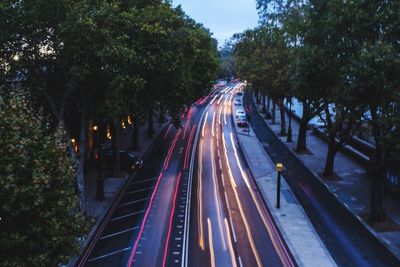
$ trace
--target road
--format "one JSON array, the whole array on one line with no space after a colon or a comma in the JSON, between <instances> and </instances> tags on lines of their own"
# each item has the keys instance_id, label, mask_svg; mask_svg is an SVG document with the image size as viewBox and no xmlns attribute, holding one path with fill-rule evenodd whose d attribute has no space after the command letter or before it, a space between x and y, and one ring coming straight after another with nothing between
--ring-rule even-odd
<instances>
[{"instance_id":1,"label":"road","mask_svg":"<svg viewBox=\"0 0 400 267\"><path fill-rule=\"evenodd\" d=\"M318 233L338 265L341 266L400 266L400 264L394 256L368 231L364 228L361 224L329 191L302 163L298 158L294 156L265 123L262 117L257 113L255 105L250 93L246 93L245 98L245 104L248 110L252 110L251 124L260 142L269 144L263 147L274 162L282 162L285 166L283 174L291 188L307 213Z\"/></svg>"},{"instance_id":2,"label":"road","mask_svg":"<svg viewBox=\"0 0 400 267\"><path fill-rule=\"evenodd\" d=\"M296 266L291 257L257 190L237 142L231 114L232 97L236 94L231 87L223 94L214 97L210 102L208 108L204 111L193 174L193 182L189 241L188 266Z\"/></svg>"},{"instance_id":3,"label":"road","mask_svg":"<svg viewBox=\"0 0 400 267\"><path fill-rule=\"evenodd\" d=\"M186 115L182 117L182 126L178 129L171 125L164 130L156 140L144 162L143 166L130 179L128 183L115 202L108 216L100 226L97 234L90 244L88 249L81 257L77 266L163 266L168 265L168 261L176 260L169 257L168 249L173 244L183 247L183 231L176 231L174 221L178 218L177 214L182 211L181 207L186 205L185 196L188 185L188 177L189 157L193 148L194 138L198 122L205 106L203 102L193 106ZM175 241L170 243L170 239Z\"/></svg>"},{"instance_id":4,"label":"road","mask_svg":"<svg viewBox=\"0 0 400 267\"><path fill-rule=\"evenodd\" d=\"M262 199L257 190L238 144L233 124L232 107L233 87L227 87L222 95L210 95L196 102L182 118L182 126L177 129L171 125L164 130L156 140L142 166L130 179L120 194L85 252L76 266L248 266L296 266Z\"/></svg>"}]
</instances>

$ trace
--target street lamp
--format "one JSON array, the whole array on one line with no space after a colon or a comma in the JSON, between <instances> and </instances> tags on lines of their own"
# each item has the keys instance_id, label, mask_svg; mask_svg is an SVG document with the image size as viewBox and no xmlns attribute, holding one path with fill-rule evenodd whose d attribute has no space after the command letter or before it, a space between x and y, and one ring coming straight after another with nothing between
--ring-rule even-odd
<instances>
[{"instance_id":1,"label":"street lamp","mask_svg":"<svg viewBox=\"0 0 400 267\"><path fill-rule=\"evenodd\" d=\"M278 210L280 207L280 195L281 179L281 173L283 169L283 165L282 163L278 163L277 162L276 167L278 173L277 184L277 199L276 203Z\"/></svg>"}]
</instances>

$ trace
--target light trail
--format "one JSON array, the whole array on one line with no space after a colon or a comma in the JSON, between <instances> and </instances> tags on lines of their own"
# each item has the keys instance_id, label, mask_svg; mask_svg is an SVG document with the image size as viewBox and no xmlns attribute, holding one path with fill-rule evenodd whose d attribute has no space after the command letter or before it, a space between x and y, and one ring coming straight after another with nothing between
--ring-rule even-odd
<instances>
[{"instance_id":1,"label":"light trail","mask_svg":"<svg viewBox=\"0 0 400 267\"><path fill-rule=\"evenodd\" d=\"M215 122L214 124L215 120L215 116L216 112L214 110L213 114L212 125L212 135L214 138L214 126Z\"/></svg>"},{"instance_id":2,"label":"light trail","mask_svg":"<svg viewBox=\"0 0 400 267\"><path fill-rule=\"evenodd\" d=\"M215 267L215 256L213 244L212 228L210 218L207 218L208 230L208 236L210 249L210 253L211 267Z\"/></svg>"},{"instance_id":3,"label":"light trail","mask_svg":"<svg viewBox=\"0 0 400 267\"><path fill-rule=\"evenodd\" d=\"M230 180L229 178L229 180L231 183L236 200L238 204L239 209L242 219L244 223L246 232L249 242L257 263L257 266L262 266L262 263L260 257L256 248L252 234L246 217L241 203L238 194L231 171L229 171ZM227 165L228 167L229 165L229 161L226 153ZM224 142L224 147L226 147L226 146L225 140ZM225 139L223 135L223 139L224 141ZM227 168L230 169L230 167Z\"/></svg>"},{"instance_id":4,"label":"light trail","mask_svg":"<svg viewBox=\"0 0 400 267\"><path fill-rule=\"evenodd\" d=\"M268 216L266 219L265 213L263 213L259 203L254 193L250 184L249 179L247 175L243 169L240 163L236 147L233 139L233 135L234 134L230 133L230 137L236 160L241 173L249 192L260 216L267 231L268 232L274 247L282 262L286 266L293 266L290 255L288 253L282 241L278 232L273 223L271 218Z\"/></svg>"},{"instance_id":5,"label":"light trail","mask_svg":"<svg viewBox=\"0 0 400 267\"><path fill-rule=\"evenodd\" d=\"M134 246L129 258L128 262L127 267L131 267L133 262L134 256L137 250L138 244L143 233L150 209L152 208L153 201L160 182L163 175L162 171L159 176L154 190L150 199L149 205L144 216L139 232L138 236L134 244Z\"/></svg>"},{"instance_id":6,"label":"light trail","mask_svg":"<svg viewBox=\"0 0 400 267\"><path fill-rule=\"evenodd\" d=\"M196 126L195 124L192 128L187 145L185 154L184 165L184 170L188 169L187 168L189 156L190 149L193 137L196 127Z\"/></svg>"},{"instance_id":7,"label":"light trail","mask_svg":"<svg viewBox=\"0 0 400 267\"><path fill-rule=\"evenodd\" d=\"M202 130L202 137L204 137L204 131L208 116L208 110L207 112L203 123Z\"/></svg>"},{"instance_id":8,"label":"light trail","mask_svg":"<svg viewBox=\"0 0 400 267\"><path fill-rule=\"evenodd\" d=\"M224 106L220 106L218 114L218 124L221 125L221 115L223 107Z\"/></svg>"},{"instance_id":9,"label":"light trail","mask_svg":"<svg viewBox=\"0 0 400 267\"><path fill-rule=\"evenodd\" d=\"M168 127L168 128L163 138L163 140L165 140L170 130L172 125L170 123Z\"/></svg>"},{"instance_id":10,"label":"light trail","mask_svg":"<svg viewBox=\"0 0 400 267\"><path fill-rule=\"evenodd\" d=\"M198 204L198 224L199 240L199 244L200 248L204 251L205 249L204 242L203 223L202 202L202 153L203 155L202 148L202 142L200 139L200 141L199 148L200 146L199 155L198 178L197 202Z\"/></svg>"},{"instance_id":11,"label":"light trail","mask_svg":"<svg viewBox=\"0 0 400 267\"><path fill-rule=\"evenodd\" d=\"M218 96L217 95L215 96L214 97L211 101L210 104L211 106L215 100Z\"/></svg>"},{"instance_id":12,"label":"light trail","mask_svg":"<svg viewBox=\"0 0 400 267\"><path fill-rule=\"evenodd\" d=\"M167 157L164 163L164 169L165 171L168 167L170 159L172 155L172 153L176 145L176 143L178 139L181 132L181 130L180 128L178 132L177 132L168 152Z\"/></svg>"},{"instance_id":13,"label":"light trail","mask_svg":"<svg viewBox=\"0 0 400 267\"><path fill-rule=\"evenodd\" d=\"M172 208L170 216L169 227L167 236L166 243L164 250L163 265L161 266L165 267L166 266L166 262L168 250L169 242L171 235L172 226L174 214L176 206L176 201L179 185L181 177L181 172L179 172L176 184L173 200L172 204Z\"/></svg>"},{"instance_id":14,"label":"light trail","mask_svg":"<svg viewBox=\"0 0 400 267\"><path fill-rule=\"evenodd\" d=\"M224 220L226 231L228 238L229 250L231 257L231 259L233 267L237 267L235 255L233 248L232 242L230 234L229 224L228 223L227 218L224 219Z\"/></svg>"},{"instance_id":15,"label":"light trail","mask_svg":"<svg viewBox=\"0 0 400 267\"><path fill-rule=\"evenodd\" d=\"M227 165L229 176L229 177L231 181L231 182L236 189L237 186L233 178L233 176L232 171L230 167L229 160L226 147L225 142L224 132L223 134L222 132L222 137L224 149L224 152Z\"/></svg>"},{"instance_id":16,"label":"light trail","mask_svg":"<svg viewBox=\"0 0 400 267\"><path fill-rule=\"evenodd\" d=\"M222 219L221 221L222 216L222 212L219 202L220 204L220 201L219 194L217 188L216 176L215 159L213 151L213 139L210 144L211 157L212 169L212 174L214 189L214 197L216 205L217 211L217 216L219 228L223 246L223 250L226 251L226 244L225 237L222 224Z\"/></svg>"},{"instance_id":17,"label":"light trail","mask_svg":"<svg viewBox=\"0 0 400 267\"><path fill-rule=\"evenodd\" d=\"M219 106L221 102L224 97L224 96L222 93L221 96L218 101L217 103Z\"/></svg>"},{"instance_id":18,"label":"light trail","mask_svg":"<svg viewBox=\"0 0 400 267\"><path fill-rule=\"evenodd\" d=\"M189 119L185 124L184 128L184 132L182 140L183 139L185 139L188 125L189 125Z\"/></svg>"}]
</instances>

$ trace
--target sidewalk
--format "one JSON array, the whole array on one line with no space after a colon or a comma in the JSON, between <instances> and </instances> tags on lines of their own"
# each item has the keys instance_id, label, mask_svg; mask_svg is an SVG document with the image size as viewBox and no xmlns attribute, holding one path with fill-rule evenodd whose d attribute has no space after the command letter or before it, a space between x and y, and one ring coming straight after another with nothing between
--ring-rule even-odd
<instances>
[{"instance_id":1,"label":"sidewalk","mask_svg":"<svg viewBox=\"0 0 400 267\"><path fill-rule=\"evenodd\" d=\"M102 217L102 216L120 188L129 177L129 173L121 171L119 177L114 177L107 175L107 171L103 169L104 181L104 201L98 201L95 199L96 195L96 180L98 173L98 169L90 169L85 178L86 210L86 215L91 218L97 220ZM147 128L147 121L141 124L139 122L139 138L140 150L134 152L142 159L148 149L160 133L169 122L160 125L157 120L155 115L154 124L154 133L152 138L148 137L146 132ZM120 136L120 149L130 149L132 144L132 135L133 127L128 127L125 129L121 129Z\"/></svg>"},{"instance_id":2,"label":"sidewalk","mask_svg":"<svg viewBox=\"0 0 400 267\"><path fill-rule=\"evenodd\" d=\"M322 175L325 163L328 147L326 143L310 131L307 132L307 147L311 153L305 154L298 154L294 152L296 148L299 124L296 120L292 118L292 143L286 143L286 136L281 137L277 134L280 132L280 113L278 108L276 114L276 120L277 124L272 124L270 120L264 120L282 141L304 164L309 169L321 180L326 184L331 192L365 225L400 258L400 204L398 200L387 194L385 201L385 208L390 222L378 225L368 225L367 221L369 209L370 197L370 188L371 184L368 178L364 167L352 158L340 151L337 154L335 158L335 170L336 178L327 180ZM286 114L286 127L288 124L288 114ZM257 107L261 110L261 104Z\"/></svg>"},{"instance_id":3,"label":"sidewalk","mask_svg":"<svg viewBox=\"0 0 400 267\"><path fill-rule=\"evenodd\" d=\"M296 261L299 266L322 266L327 267L332 266L336 266L336 264L321 240L300 204L285 181L285 177L282 177L281 192L281 209L276 209L277 174L275 166L267 154L251 128L249 133L243 132L243 128L238 128L235 123L235 128L240 146L247 161L251 172L260 191L276 223ZM234 115L237 107L233 106L232 110Z\"/></svg>"}]
</instances>

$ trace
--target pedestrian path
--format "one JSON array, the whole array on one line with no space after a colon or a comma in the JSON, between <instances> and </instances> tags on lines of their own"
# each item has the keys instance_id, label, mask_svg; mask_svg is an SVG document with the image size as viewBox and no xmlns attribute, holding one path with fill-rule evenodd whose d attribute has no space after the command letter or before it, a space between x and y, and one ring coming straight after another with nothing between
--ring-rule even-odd
<instances>
[{"instance_id":1,"label":"pedestrian path","mask_svg":"<svg viewBox=\"0 0 400 267\"><path fill-rule=\"evenodd\" d=\"M295 153L299 124L296 120L292 119L293 142L290 143L286 142L287 137L277 135L280 131L280 113L278 108L276 114L276 120L277 124L272 124L270 120L263 119L281 140L303 163L306 167L310 170L323 182L327 185L329 190L370 230L400 259L400 201L389 194L386 196L384 205L390 222L372 227L367 224L367 220L369 210L370 196L370 189L371 185L364 167L351 157L340 151L337 154L335 158L335 179L325 179L322 175L325 163L328 147L326 143L309 130L307 133L307 146L310 153L303 154ZM288 125L288 115L286 112L286 125ZM261 105L259 105L259 110L261 110Z\"/></svg>"},{"instance_id":2,"label":"pedestrian path","mask_svg":"<svg viewBox=\"0 0 400 267\"><path fill-rule=\"evenodd\" d=\"M251 128L247 131L243 131L243 128L239 128L235 125L239 144L248 163L251 172L263 198L296 261L299 266L322 266L326 267L337 266L315 230L302 207L283 178L281 186L281 206L278 210L276 206L277 180L277 172L274 164L255 135ZM232 111L234 115L238 107L234 106Z\"/></svg>"}]
</instances>

